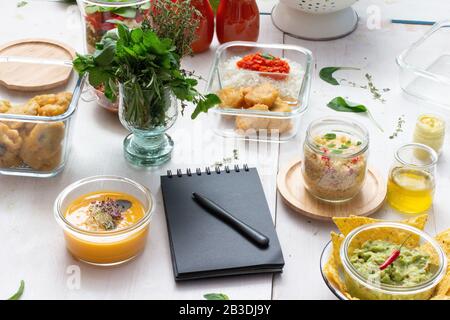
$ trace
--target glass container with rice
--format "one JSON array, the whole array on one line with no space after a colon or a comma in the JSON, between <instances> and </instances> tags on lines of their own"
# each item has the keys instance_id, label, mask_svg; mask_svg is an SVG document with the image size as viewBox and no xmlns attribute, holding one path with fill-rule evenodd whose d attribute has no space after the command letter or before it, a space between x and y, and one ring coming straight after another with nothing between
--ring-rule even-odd
<instances>
[{"instance_id":1,"label":"glass container with rice","mask_svg":"<svg viewBox=\"0 0 450 320\"><path fill-rule=\"evenodd\" d=\"M212 119L211 124L216 133L225 137L277 141L286 141L295 136L298 131L300 117L306 110L308 104L313 62L311 53L306 49L297 46L253 43L247 42L230 42L218 47L208 83L208 91L215 93L219 96L222 102L218 107L210 109L208 113Z\"/></svg>"}]
</instances>

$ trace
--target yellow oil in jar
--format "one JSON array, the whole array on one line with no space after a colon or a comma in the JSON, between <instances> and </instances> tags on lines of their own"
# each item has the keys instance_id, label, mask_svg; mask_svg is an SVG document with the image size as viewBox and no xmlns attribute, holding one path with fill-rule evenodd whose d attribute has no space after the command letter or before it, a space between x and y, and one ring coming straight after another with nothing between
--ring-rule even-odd
<instances>
[{"instance_id":1,"label":"yellow oil in jar","mask_svg":"<svg viewBox=\"0 0 450 320\"><path fill-rule=\"evenodd\" d=\"M434 192L434 180L432 175L426 171L415 169L405 168L399 167L401 168L394 168L391 172L388 183L387 198L389 204L395 209L403 213L411 214L415 214L423 212L429 209L432 205Z\"/></svg>"}]
</instances>

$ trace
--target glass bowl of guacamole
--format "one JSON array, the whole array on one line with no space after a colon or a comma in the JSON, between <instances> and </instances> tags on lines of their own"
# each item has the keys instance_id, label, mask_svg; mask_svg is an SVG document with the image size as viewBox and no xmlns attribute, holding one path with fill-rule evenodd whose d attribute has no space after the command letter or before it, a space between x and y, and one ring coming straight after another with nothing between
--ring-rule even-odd
<instances>
[{"instance_id":1,"label":"glass bowl of guacamole","mask_svg":"<svg viewBox=\"0 0 450 320\"><path fill-rule=\"evenodd\" d=\"M422 231L413 227L404 224L391 222L379 222L358 227L346 236L340 250L340 255L344 272L344 279L347 290L354 297L365 300L424 300L430 298L436 286L442 279L447 269L447 262L445 254L435 240Z\"/></svg>"}]
</instances>

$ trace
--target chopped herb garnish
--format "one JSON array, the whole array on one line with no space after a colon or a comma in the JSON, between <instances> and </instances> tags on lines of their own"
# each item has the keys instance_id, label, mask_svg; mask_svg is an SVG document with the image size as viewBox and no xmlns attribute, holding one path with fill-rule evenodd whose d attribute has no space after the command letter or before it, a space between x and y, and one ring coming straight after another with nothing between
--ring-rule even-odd
<instances>
[{"instance_id":1,"label":"chopped herb garnish","mask_svg":"<svg viewBox=\"0 0 450 320\"><path fill-rule=\"evenodd\" d=\"M332 150L331 153L336 154L341 154L344 152L341 150Z\"/></svg>"},{"instance_id":2,"label":"chopped herb garnish","mask_svg":"<svg viewBox=\"0 0 450 320\"><path fill-rule=\"evenodd\" d=\"M329 148L333 148L336 147L336 144L332 143L326 146Z\"/></svg>"},{"instance_id":3,"label":"chopped herb garnish","mask_svg":"<svg viewBox=\"0 0 450 320\"><path fill-rule=\"evenodd\" d=\"M356 146L360 146L362 143L363 142L359 141L356 143Z\"/></svg>"},{"instance_id":4,"label":"chopped herb garnish","mask_svg":"<svg viewBox=\"0 0 450 320\"><path fill-rule=\"evenodd\" d=\"M400 132L403 132L403 128L402 128L404 123L406 122L404 118L405 116L406 115L402 115L398 118L397 123L397 125L395 129L395 130L391 136L389 136L389 139L393 139L397 137Z\"/></svg>"},{"instance_id":5,"label":"chopped herb garnish","mask_svg":"<svg viewBox=\"0 0 450 320\"><path fill-rule=\"evenodd\" d=\"M332 140L336 139L336 134L332 133L328 133L324 135L324 138L327 140Z\"/></svg>"},{"instance_id":6,"label":"chopped herb garnish","mask_svg":"<svg viewBox=\"0 0 450 320\"><path fill-rule=\"evenodd\" d=\"M344 144L340 146L339 149L346 149L350 148L346 145Z\"/></svg>"},{"instance_id":7,"label":"chopped herb garnish","mask_svg":"<svg viewBox=\"0 0 450 320\"><path fill-rule=\"evenodd\" d=\"M262 57L268 60L273 60L275 57L273 55L266 53L262 53L261 56Z\"/></svg>"},{"instance_id":8,"label":"chopped herb garnish","mask_svg":"<svg viewBox=\"0 0 450 320\"><path fill-rule=\"evenodd\" d=\"M131 203L126 200L118 200L108 199L101 201L95 201L90 204L89 209L89 214L91 221L97 225L105 230L112 230L116 228L117 224L122 218L122 213L131 207Z\"/></svg>"}]
</instances>

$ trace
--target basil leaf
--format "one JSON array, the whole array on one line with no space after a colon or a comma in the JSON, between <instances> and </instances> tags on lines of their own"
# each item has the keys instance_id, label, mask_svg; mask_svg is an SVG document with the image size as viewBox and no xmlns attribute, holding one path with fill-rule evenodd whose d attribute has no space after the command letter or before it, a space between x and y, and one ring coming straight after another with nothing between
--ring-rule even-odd
<instances>
[{"instance_id":1,"label":"basil leaf","mask_svg":"<svg viewBox=\"0 0 450 320\"><path fill-rule=\"evenodd\" d=\"M214 94L209 94L204 97L204 99L200 100L197 105L191 116L191 119L195 119L201 112L206 112L212 107L216 105L221 103L221 101L219 97Z\"/></svg>"},{"instance_id":2,"label":"basil leaf","mask_svg":"<svg viewBox=\"0 0 450 320\"><path fill-rule=\"evenodd\" d=\"M137 8L129 7L123 7L115 10L114 9L114 14L118 15L125 18L132 19L136 17L137 10L135 9Z\"/></svg>"},{"instance_id":3,"label":"basil leaf","mask_svg":"<svg viewBox=\"0 0 450 320\"><path fill-rule=\"evenodd\" d=\"M362 113L367 112L367 108L364 105L360 104L352 104L348 102L342 97L336 97L327 104L328 107L336 111L341 112L345 112Z\"/></svg>"},{"instance_id":4,"label":"basil leaf","mask_svg":"<svg viewBox=\"0 0 450 320\"><path fill-rule=\"evenodd\" d=\"M16 293L11 296L8 300L19 300L23 294L25 287L25 282L22 280L21 279L19 288Z\"/></svg>"},{"instance_id":5,"label":"basil leaf","mask_svg":"<svg viewBox=\"0 0 450 320\"><path fill-rule=\"evenodd\" d=\"M228 296L226 294L220 293L209 293L202 296L207 300L230 300Z\"/></svg>"},{"instance_id":6,"label":"basil leaf","mask_svg":"<svg viewBox=\"0 0 450 320\"><path fill-rule=\"evenodd\" d=\"M332 85L339 85L339 83L333 76L334 73L339 70L360 70L359 68L347 67L325 67L320 70L319 75L322 80Z\"/></svg>"},{"instance_id":7,"label":"basil leaf","mask_svg":"<svg viewBox=\"0 0 450 320\"><path fill-rule=\"evenodd\" d=\"M324 135L324 138L327 140L331 140L336 139L336 134L334 133L328 133Z\"/></svg>"}]
</instances>

